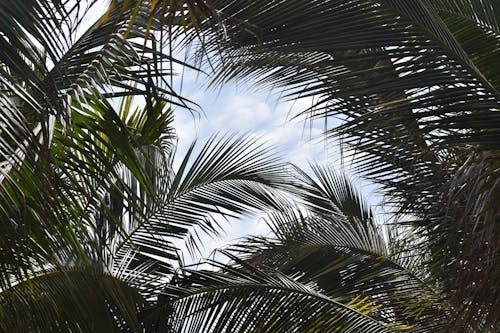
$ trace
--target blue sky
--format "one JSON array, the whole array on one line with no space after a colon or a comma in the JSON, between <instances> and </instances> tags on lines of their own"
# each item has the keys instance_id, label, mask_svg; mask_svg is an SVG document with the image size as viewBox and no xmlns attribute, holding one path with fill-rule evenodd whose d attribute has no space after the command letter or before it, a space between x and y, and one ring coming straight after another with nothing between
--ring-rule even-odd
<instances>
[{"instance_id":1,"label":"blue sky","mask_svg":"<svg viewBox=\"0 0 500 333\"><path fill-rule=\"evenodd\" d=\"M374 195L374 186L356 176L352 170L348 161L340 162L339 146L333 141L326 143L322 134L324 129L322 123L311 124L303 119L292 119L297 113L310 107L313 102L311 98L305 98L292 102L279 100L279 92L254 91L250 83L232 82L217 89L207 87L208 78L193 71L176 66L175 71L178 75L174 82L177 89L182 85L181 95L198 104L201 110L194 115L180 108L175 108L175 120L174 125L178 134L178 156L182 156L193 140L197 139L202 142L211 135L218 132L227 133L244 133L261 136L280 151L285 160L307 170L309 161L332 165L339 171L343 171L353 178L357 186L369 200L369 203L375 207L380 201L380 196ZM259 215L249 218L221 221L224 231L221 238L216 239L206 236L202 237L203 253L205 257L212 251L247 235L267 235L269 231L265 224L259 221ZM380 207L375 209L380 215L382 211Z\"/></svg>"},{"instance_id":2,"label":"blue sky","mask_svg":"<svg viewBox=\"0 0 500 333\"><path fill-rule=\"evenodd\" d=\"M177 156L182 156L195 138L202 142L214 133L244 133L261 136L280 150L284 159L306 170L308 169L308 161L314 161L324 164L329 164L351 176L357 186L369 201L380 217L384 210L378 205L381 201L381 197L375 194L373 185L355 176L348 161L340 162L339 146L332 142L326 143L321 135L323 131L322 123L311 124L303 119L290 119L297 113L310 107L313 101L310 97L291 102L279 101L279 92L255 91L251 84L234 82L225 85L219 89L206 89L209 78L195 71L174 64L174 71L177 75L174 80L174 87L179 94L198 104L200 108L196 114L175 106L175 125L178 136ZM213 250L247 235L265 235L270 232L264 223L259 223L259 216L242 219L244 220L220 221L224 229L223 237L216 239L202 235L203 255L208 255ZM106 9L104 5L96 4L88 14L79 31L81 34L102 15ZM188 263L193 261L187 258Z\"/></svg>"}]
</instances>

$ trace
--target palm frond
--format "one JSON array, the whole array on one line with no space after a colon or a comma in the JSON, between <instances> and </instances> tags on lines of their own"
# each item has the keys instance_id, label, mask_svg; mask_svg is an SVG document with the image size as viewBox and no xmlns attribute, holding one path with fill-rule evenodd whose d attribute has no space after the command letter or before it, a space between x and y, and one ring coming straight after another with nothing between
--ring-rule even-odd
<instances>
[{"instance_id":1,"label":"palm frond","mask_svg":"<svg viewBox=\"0 0 500 333\"><path fill-rule=\"evenodd\" d=\"M182 160L178 171L172 167L173 158L169 158L166 165L156 164L152 171L158 177L165 173L159 180L162 184L157 195L147 208L139 214L133 211L128 215L121 236L116 235L112 245L112 265L114 274L124 277L133 286L139 289L146 298L154 298L167 277L172 274L175 267L181 265L177 240L184 240L192 251L201 244L196 236L199 230L212 234L218 232L217 217L239 216L254 211L272 208L276 209L285 203L284 195L278 190L289 180L283 173L285 166L270 147L260 144L259 140L245 137L223 136L218 138L213 136L197 154L194 143Z\"/></svg>"},{"instance_id":2,"label":"palm frond","mask_svg":"<svg viewBox=\"0 0 500 333\"><path fill-rule=\"evenodd\" d=\"M353 227L351 222L334 217L327 220L312 216L305 216L291 212L286 214L280 213L269 216L268 222L275 231L276 238L249 237L246 241L229 247L228 251L254 266L265 269L274 269L307 285L314 285L325 295L333 299L346 303L356 297L366 297L367 301L377 302L382 308L373 311L371 315L379 320L407 325L417 331L446 331L449 324L450 309L441 303L441 290L425 270L425 266L413 266L417 258L407 258L408 250L397 246L398 252L390 252L378 231L368 232L370 228L358 222L358 227ZM431 323L428 318L433 318Z\"/></svg>"},{"instance_id":3,"label":"palm frond","mask_svg":"<svg viewBox=\"0 0 500 333\"><path fill-rule=\"evenodd\" d=\"M310 167L313 173L312 177L299 168L294 167L296 177L298 181L297 185L298 189L297 194L303 198L304 203L311 210L320 214L330 213L343 215L349 219L355 219L362 223L372 223L373 214L367 203L363 199L358 191L353 186L350 180L343 174L339 174L331 167L322 166L314 163L309 163Z\"/></svg>"},{"instance_id":4,"label":"palm frond","mask_svg":"<svg viewBox=\"0 0 500 333\"><path fill-rule=\"evenodd\" d=\"M279 1L264 4L259 1L219 1L214 4L226 15L227 35L213 37L218 40L225 38L226 54L215 71L215 82L223 82L237 77L255 81L263 88L282 88L289 99L314 96L317 101L315 105L299 115L324 120L326 135L339 137L355 156L358 170L383 186L401 214L418 217L410 221L432 248L434 265L450 283L450 273L460 275L461 267L449 263L465 262L460 253L473 253L464 247L450 249L453 245L460 244L464 233L468 233L472 243L482 243L481 234L453 228L453 219L447 212L462 212L467 209L463 204L443 199L443 189L449 189L451 180L467 159L467 154L482 152L492 157L497 155L500 138L498 115L500 109L496 55L498 48L497 18L498 8L493 1L460 1L444 10L445 2L435 1L359 1L314 1L306 3ZM473 295L485 295L493 288L488 277L489 262L483 276L468 280L466 284L453 286L453 290L467 290L470 298L469 317L482 326L483 316L499 296L477 297ZM496 246L488 243L481 257L497 251ZM470 271L484 263L468 261ZM469 225L478 225L480 219L470 216ZM492 316L486 325L497 325Z\"/></svg>"},{"instance_id":5,"label":"palm frond","mask_svg":"<svg viewBox=\"0 0 500 333\"><path fill-rule=\"evenodd\" d=\"M372 315L381 320L403 323L419 331L446 331L451 309L441 303L442 291L439 285L427 269L425 247L418 250L414 247L420 242L406 234L399 233L400 227L389 227L389 243L382 235L383 228L375 224L372 215L365 212L366 204L347 179L336 173L331 169L312 164L312 176L297 168L298 178L304 182L297 184L307 209L299 208L269 213L264 219L274 233L272 238L252 237L227 249L249 264L262 268L272 268L305 284L314 284L328 297L345 302L359 296L365 297L382 305L381 311L375 311ZM428 318L433 318L433 323L429 323Z\"/></svg>"},{"instance_id":6,"label":"palm frond","mask_svg":"<svg viewBox=\"0 0 500 333\"><path fill-rule=\"evenodd\" d=\"M70 258L81 256L80 261L88 261L79 240L89 236L88 226L94 225L93 209L108 217L119 214L110 210L123 210L123 201L129 201L129 210L141 211L142 200L136 200L138 195L119 169L125 167L142 186L138 192L146 190L152 198L152 184L159 179L148 179L152 172L142 165L145 155L152 154L151 149L137 153L138 146L152 142L147 136L166 128L156 128L151 119L145 124L140 143L135 139L124 123L102 97L110 95L142 95L149 101L156 99L172 99L171 103L187 106L186 101L175 93L164 78L172 74L170 65L175 59L156 48L155 34L145 35L146 29L152 30L158 22L157 18L146 28L150 15L150 3L119 1L125 7L112 9L102 18L93 23L87 31L80 31L84 20L88 20L96 1L37 1L21 2L7 1L0 4L2 23L0 27L0 100L2 105L1 118L8 119L0 134L2 213L2 221L9 221L1 243L2 249L12 249L14 254L2 257L2 284L9 284L11 272L20 275L37 261L58 261L57 257ZM128 27L129 17L133 9L135 13L135 25ZM24 237L13 237L20 233Z\"/></svg>"},{"instance_id":7,"label":"palm frond","mask_svg":"<svg viewBox=\"0 0 500 333\"><path fill-rule=\"evenodd\" d=\"M220 270L216 272L212 271L185 270L165 292L165 306L158 309L156 316L150 313L146 320L154 319L167 308L171 311L165 327L173 332L211 331L254 332L284 331L289 332L303 332L311 330L341 331L352 332L358 331L369 332L390 332L382 323L368 316L374 305L355 300L348 305L337 302L319 293L307 286L279 274L270 274L256 269L227 254L231 258L237 262L237 266L229 266L212 262ZM154 320L149 323L155 324Z\"/></svg>"},{"instance_id":8,"label":"palm frond","mask_svg":"<svg viewBox=\"0 0 500 333\"><path fill-rule=\"evenodd\" d=\"M140 323L136 315L137 311L143 304L143 300L139 293L114 277L80 269L54 271L37 276L0 292L0 328L5 331L12 332L94 332L98 331L117 332L141 332Z\"/></svg>"},{"instance_id":9,"label":"palm frond","mask_svg":"<svg viewBox=\"0 0 500 333\"><path fill-rule=\"evenodd\" d=\"M440 15L449 15L466 19L471 21L487 29L495 31L496 33L500 33L500 14L498 2L489 0L460 0L456 1L442 0L432 0L430 2L433 8L437 9L440 13Z\"/></svg>"},{"instance_id":10,"label":"palm frond","mask_svg":"<svg viewBox=\"0 0 500 333\"><path fill-rule=\"evenodd\" d=\"M285 165L269 146L261 145L259 140L252 138L229 136L218 137L213 136L202 146L200 152L195 156L195 142L189 148L173 178L168 190L164 195L161 202L144 221L143 227L145 232L157 234L163 237L183 238L187 236L189 248L196 249L198 241L193 234L194 228L199 227L203 232L213 233L218 231L216 216L237 216L258 210L282 207L286 201L285 196L278 191L288 180L284 173Z\"/></svg>"},{"instance_id":11,"label":"palm frond","mask_svg":"<svg viewBox=\"0 0 500 333\"><path fill-rule=\"evenodd\" d=\"M72 135L70 136L58 132L53 143L57 146L53 148L55 164L65 180L66 195L73 197L84 209L78 220L85 225L79 235L80 242L85 243L85 250L97 270L114 274L141 291L146 297L153 293L152 287L163 281L166 275L172 272L172 266L166 263L140 254L135 247L140 245L132 244L131 235L158 202L159 195L167 189L171 181L170 160L172 156L174 133L171 127L173 116L162 100L149 101L143 109L131 110L132 98L124 98L118 111L108 101L87 96L88 106L84 107L78 104L74 109ZM143 240L144 235L135 235L143 242L153 242L157 246L174 251L175 249L170 242L150 234ZM160 256L166 253L157 250Z\"/></svg>"}]
</instances>

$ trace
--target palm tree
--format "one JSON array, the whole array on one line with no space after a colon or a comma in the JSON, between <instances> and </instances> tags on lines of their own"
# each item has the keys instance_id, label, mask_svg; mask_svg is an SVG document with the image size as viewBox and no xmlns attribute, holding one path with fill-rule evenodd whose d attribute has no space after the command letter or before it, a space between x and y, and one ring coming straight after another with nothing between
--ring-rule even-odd
<instances>
[{"instance_id":1,"label":"palm tree","mask_svg":"<svg viewBox=\"0 0 500 333\"><path fill-rule=\"evenodd\" d=\"M442 295L459 310L455 318L457 325L474 322L481 328L498 325L499 309L497 255L500 244L497 228L499 215L499 174L498 165L500 134L499 113L500 6L497 1L460 0L456 1L427 0L423 1L268 1L213 1L226 25L222 35L214 31L207 45L225 44L224 53L215 67L214 80L222 83L234 78L242 78L266 89L279 88L287 98L314 97L315 105L298 115L325 123L325 136L341 141L347 153L351 151L357 171L380 185L397 216L407 216L406 221L397 222L411 227L420 235L421 247L431 250L430 262L435 275L446 287Z\"/></svg>"},{"instance_id":2,"label":"palm tree","mask_svg":"<svg viewBox=\"0 0 500 333\"><path fill-rule=\"evenodd\" d=\"M312 165L313 177L298 169L296 174L298 193L304 206L292 207L268 214L266 221L273 231L274 237L251 237L222 251L233 262L226 264L210 261L218 270L183 269L168 287L163 302L171 315L164 326L174 332L230 331L235 332L387 332L396 331L443 332L449 324L453 309L440 298L440 286L435 285L424 261L426 253L416 253L409 258L406 251L412 242L408 235L397 235L394 228L386 241L379 225L375 222L373 214L345 176L338 175L331 168Z\"/></svg>"},{"instance_id":3,"label":"palm tree","mask_svg":"<svg viewBox=\"0 0 500 333\"><path fill-rule=\"evenodd\" d=\"M75 209L80 215L71 225L83 255L68 254L63 246L51 257L40 257L23 279L18 277L0 293L2 312L0 326L3 331L92 331L141 330L140 311L154 304L177 267L182 265L178 239L193 247L198 244L197 235L203 233L215 234L220 230L216 216L233 217L268 208L279 209L286 200L279 190L286 182L283 164L271 149L256 139L231 135L211 137L201 148L194 142L181 160L179 168L173 168L175 148L172 111L161 101L153 101L142 109L132 110L132 97L124 98L117 112L109 102L86 95L88 109L83 109L74 114L73 129L84 138L73 137L70 145L56 133L51 148L54 158L54 169L65 176L63 181L67 181L63 194L72 199L67 209ZM110 165L96 170L96 154L103 154ZM88 136L85 130L91 123L97 130ZM136 177L133 167L145 174L142 181ZM103 171L115 169L115 174L106 175ZM79 180L78 184L68 182Z\"/></svg>"},{"instance_id":4,"label":"palm tree","mask_svg":"<svg viewBox=\"0 0 500 333\"><path fill-rule=\"evenodd\" d=\"M109 175L110 179L117 177L114 170L114 161L108 161L101 149L85 145L86 139L95 135L99 136L98 129L78 122L84 120L74 108L86 108L88 95L103 97L110 95L162 95L174 93L160 82L162 75L169 75L169 68L162 66L163 61L160 53L153 49L144 48L131 40L125 40L121 37L126 30L126 16L120 20L118 12L109 13L107 21L98 20L85 32L78 31L90 8L81 2L41 1L3 1L0 8L2 24L1 31L2 50L0 55L2 119L9 119L1 129L2 199L1 206L4 235L1 242L2 254L1 262L2 272L9 272L1 278L1 286L8 286L10 274L22 276L38 256L51 257L65 245L68 255L82 252L70 230L84 207L70 202L73 187L79 185L85 190L92 189L92 184L81 184L92 177L91 172L97 172L96 182ZM84 179L70 179L71 172L59 172L52 167L59 162L53 149L58 150L73 144L76 159L66 158L68 169L79 168L78 164L82 156L94 160L96 165L87 169L88 177ZM126 163L131 167L138 179L145 179L137 167L137 157L132 154ZM127 30L130 36L144 36L144 26L139 23ZM114 147L114 143L100 142L102 146ZM145 18L144 8L136 16ZM115 120L109 118L110 126Z\"/></svg>"},{"instance_id":5,"label":"palm tree","mask_svg":"<svg viewBox=\"0 0 500 333\"><path fill-rule=\"evenodd\" d=\"M7 331L118 331L210 329L240 331L377 331L415 329L419 331L496 331L499 314L496 259L500 242L496 229L498 218L499 95L500 10L496 1L476 0L375 1L294 0L130 1L112 0L107 10L85 31L80 31L97 1L30 0L21 2L8 0L0 2L0 98L2 125L0 135L1 296L0 327ZM301 115L325 121L325 136L339 139L355 158L359 173L378 183L395 210L395 226L385 236L349 185L329 170L315 167L313 178L297 169L298 178L292 186L281 165L266 148L256 149L253 140L231 137L211 138L196 156L194 144L176 172L172 166L175 145L171 111L165 107L189 107L191 103L176 93L170 81L172 62L187 64L174 58L175 45L198 45L198 59L209 61L216 83L240 77L253 80L262 87L284 89L287 98L315 96L317 103ZM275 231L274 239L253 239L226 252L236 268L215 262L216 272L188 269L174 273L180 259L174 238L186 239L192 248L197 248L196 231L216 231L214 214L237 214L271 207L277 210L268 221ZM303 198L305 208L285 208L275 192L279 187ZM144 97L145 110L132 111L130 95ZM316 241L320 252L301 252ZM118 112L115 97L124 97Z\"/></svg>"}]
</instances>

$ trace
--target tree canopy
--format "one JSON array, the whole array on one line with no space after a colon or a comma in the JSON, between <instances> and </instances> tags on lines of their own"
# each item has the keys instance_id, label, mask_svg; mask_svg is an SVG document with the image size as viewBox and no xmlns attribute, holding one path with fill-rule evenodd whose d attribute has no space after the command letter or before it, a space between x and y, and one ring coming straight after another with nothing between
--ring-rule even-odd
<instances>
[{"instance_id":1,"label":"tree canopy","mask_svg":"<svg viewBox=\"0 0 500 333\"><path fill-rule=\"evenodd\" d=\"M0 233L0 332L24 332L495 332L499 330L500 304L498 263L500 207L500 4L493 0L351 0L269 0L110 0L4 0L0 2ZM296 116L324 121L324 138L339 141L347 156L354 158L357 174L378 184L392 210L392 218L377 224L374 213L347 176L327 165L311 164L311 173L290 164L260 138L235 134L215 134L204 142L193 142L186 152L178 152L173 117L196 106L171 84L174 65L207 72L212 87L237 79L260 89L278 91L288 100L314 96L316 103ZM184 265L178 244L183 241L191 252L197 252L202 234L218 235L218 217L241 217L252 212L261 214L273 232L270 236L253 235L219 251L221 259L208 259L197 265ZM191 50L191 59L180 58L178 50ZM92 17L97 7L104 8L100 17ZM174 157L180 155L180 166L174 165ZM138 98L143 105L136 108L133 99Z\"/></svg>"}]
</instances>

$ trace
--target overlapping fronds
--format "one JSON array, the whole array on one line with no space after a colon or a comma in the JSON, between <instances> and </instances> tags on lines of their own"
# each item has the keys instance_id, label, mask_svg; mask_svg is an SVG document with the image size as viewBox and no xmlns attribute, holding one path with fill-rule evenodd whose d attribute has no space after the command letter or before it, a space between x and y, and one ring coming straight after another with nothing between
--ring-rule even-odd
<instances>
[{"instance_id":1,"label":"overlapping fronds","mask_svg":"<svg viewBox=\"0 0 500 333\"><path fill-rule=\"evenodd\" d=\"M151 287L140 273L145 269L150 273L154 272L153 276L147 276L151 283L162 278L172 270L169 264L142 257L130 249L130 233L135 229L157 202L159 194L163 192L170 182L170 160L172 156L175 134L171 126L173 119L172 113L161 100L148 101L144 108L132 110L132 97L123 99L118 111L106 100L87 96L87 106L78 105L74 106L72 135L68 136L58 127L54 140L53 155L54 165L64 182L64 186L59 190L82 207L81 214L75 218L74 227L92 265L99 272L112 273L133 286L142 286L146 290ZM161 242L157 240L157 244L165 244L172 248L171 244L166 241ZM70 261L81 262L78 258L70 257ZM129 244L129 248L121 249L123 243ZM60 264L64 267L67 259L62 259Z\"/></svg>"},{"instance_id":2,"label":"overlapping fronds","mask_svg":"<svg viewBox=\"0 0 500 333\"><path fill-rule=\"evenodd\" d=\"M142 95L148 102L161 100L186 107L189 103L173 91L167 79L172 75L171 64L176 61L167 50L157 48L157 37L152 32L159 28L158 17L151 15L151 2L120 1L101 17L95 17L97 1L5 1L0 4L0 95L2 126L0 136L1 196L1 218L5 225L0 247L5 254L0 261L2 268L2 284L8 284L11 274L21 275L39 260L57 261L59 256L66 257L82 256L81 261L87 260L79 240L82 233L86 233L92 209L109 209L108 201L122 201L126 197L130 203L142 204L119 170L123 165L152 197L154 190L143 162L145 150L138 153L139 146L148 144L151 138L142 137L143 142L138 142L110 106L103 101L104 97ZM144 127L151 133L165 128L153 129L155 120L152 116ZM132 14L134 24L130 25Z\"/></svg>"},{"instance_id":3,"label":"overlapping fronds","mask_svg":"<svg viewBox=\"0 0 500 333\"><path fill-rule=\"evenodd\" d=\"M137 311L143 304L143 299L138 292L123 282L111 276L90 271L75 268L62 271L56 271L44 274L24 282L19 283L0 293L0 328L6 332L134 332L141 332Z\"/></svg>"},{"instance_id":4,"label":"overlapping fronds","mask_svg":"<svg viewBox=\"0 0 500 333\"><path fill-rule=\"evenodd\" d=\"M288 213L269 217L269 223L282 225L285 220L288 227L275 238L250 237L244 242L231 246L228 250L256 267L277 269L282 273L295 278L302 283L316 285L324 295L345 303L358 296L363 297L380 305L380 309L374 310L371 316L390 323L398 323L413 327L417 331L446 331L449 324L448 319L450 309L441 303L441 290L437 284L421 266L405 266L417 260L402 260L400 252L391 253L381 240L381 236L376 233L368 233L361 231L366 227L353 228L350 223L336 217L324 220L317 217L302 217Z\"/></svg>"},{"instance_id":5,"label":"overlapping fronds","mask_svg":"<svg viewBox=\"0 0 500 333\"><path fill-rule=\"evenodd\" d=\"M371 315L386 322L403 324L417 331L445 331L448 326L449 309L441 302L442 292L439 285L426 269L424 257L425 253L414 251L408 235L398 235L403 237L396 237L393 230L389 242L383 238L381 227L375 224L361 196L333 196L328 209L316 209L321 205L314 204L327 202L332 193L343 194L351 194L355 191L352 185L343 177L326 168L312 164L313 176L299 170L299 174L305 186L298 185L304 192L305 188L311 210L303 211L297 208L269 214L265 220L272 230L275 236L271 238L251 237L241 243L231 246L228 250L249 264L266 269L272 268L296 279L302 283L315 285L327 296L345 303L358 296L362 296L381 305L380 310L374 311ZM359 213L362 209L366 212L361 220ZM433 318L431 324L428 318ZM331 189L327 193L324 189Z\"/></svg>"},{"instance_id":6,"label":"overlapping fronds","mask_svg":"<svg viewBox=\"0 0 500 333\"><path fill-rule=\"evenodd\" d=\"M226 254L236 262L236 266L229 266L214 262L210 263L220 269L216 272L209 271L184 269L171 286L165 290L164 305L149 314L145 322L152 326L158 325L157 318L168 314L168 318L159 329L165 329L175 332L220 332L229 330L233 332L307 332L311 331L376 332L391 332L382 323L367 316L376 307L361 300L355 300L348 305L338 302L319 293L311 287L302 284L278 273L270 273L255 269L227 253Z\"/></svg>"},{"instance_id":7,"label":"overlapping fronds","mask_svg":"<svg viewBox=\"0 0 500 333\"><path fill-rule=\"evenodd\" d=\"M313 174L310 176L300 168L294 167L294 173L297 179L297 193L303 200L304 204L308 206L308 209L321 215L328 214L340 214L349 219L356 219L356 222L367 223L373 223L373 213L346 175L337 173L333 168L310 163Z\"/></svg>"},{"instance_id":8,"label":"overlapping fronds","mask_svg":"<svg viewBox=\"0 0 500 333\"><path fill-rule=\"evenodd\" d=\"M498 251L500 118L500 6L496 0L355 0L351 1L317 0L110 1L100 17L86 23L99 1L7 0L0 2L0 220L0 328L7 331L173 331L296 332L311 331L382 332L392 330L435 331L497 331L500 314L497 261ZM175 141L170 106L188 107L192 104L172 90L172 63L187 64L174 58L174 47L194 40L200 40L200 52L214 70L216 84L243 77L262 87L283 89L285 98L314 97L315 105L296 115L324 121L326 137L338 137L355 159L357 170L383 186L389 202L397 207L396 226L383 234L366 204L347 179L330 169L312 165L313 176L296 168L293 182L272 150L256 139L232 136L213 136L201 148L194 142L174 171ZM218 217L232 217L263 209L275 210L266 218L274 233L274 238L253 237L225 252L235 267L209 261L216 271L182 269L164 289L180 258L175 239L186 239L191 249L198 247L197 232L218 233ZM282 188L299 198L300 208L286 208ZM144 96L145 109L132 110L132 95ZM124 96L118 111L112 98Z\"/></svg>"},{"instance_id":9,"label":"overlapping fronds","mask_svg":"<svg viewBox=\"0 0 500 333\"><path fill-rule=\"evenodd\" d=\"M184 241L192 252L201 246L199 232L215 236L220 230L218 224L222 217L234 217L254 211L266 209L277 209L284 205L285 199L279 189L287 180L287 176L283 174L284 166L270 148L259 144L259 140L241 137L225 136L218 138L213 136L196 155L194 143L186 154L176 171L170 163L167 169L171 173L169 181L159 199L144 215L130 218L135 223L129 226L127 237L117 248L116 253L117 262L115 268L118 273L129 270L138 277L136 267L150 263L154 267L167 267L178 266L180 258L176 240ZM160 287L157 282L165 283L164 275L153 273L155 287L148 291L148 295L158 294ZM139 279L133 283L139 288L144 290L144 283ZM148 272L147 279L152 276ZM167 273L173 273L171 268Z\"/></svg>"},{"instance_id":10,"label":"overlapping fronds","mask_svg":"<svg viewBox=\"0 0 500 333\"><path fill-rule=\"evenodd\" d=\"M185 238L192 250L198 248L197 230L212 233L219 231L217 217L224 217L237 216L259 210L271 208L278 208L284 205L285 199L278 189L287 181L287 176L284 172L285 166L269 146L261 145L259 139L233 136L214 136L204 144L198 154L194 153L196 146L194 142L181 160L179 169L173 170L174 176L168 188L163 194L161 201L146 219L143 232L151 233L165 237Z\"/></svg>"},{"instance_id":11,"label":"overlapping fronds","mask_svg":"<svg viewBox=\"0 0 500 333\"><path fill-rule=\"evenodd\" d=\"M281 88L287 98L315 96L316 104L298 115L324 120L326 136L339 137L355 158L357 170L383 186L391 202L395 204L401 214L415 216L411 222L428 242L434 253L432 260L445 279L475 271L480 266L488 266L478 274L467 274L468 279L450 279L462 282L451 287L450 294L461 289L461 299L472 306L463 312L463 322L474 320L481 326L484 321L480 317L499 300L489 276L495 262L470 260L479 249L472 244L483 243L481 258L498 251L498 243L482 237L472 226L480 224L484 216L470 216L465 228L453 228L454 220L447 212L461 212L467 209L461 201L450 201L444 198L452 196L450 184L469 157L480 151L493 158L498 155L500 96L498 90L498 40L498 3L493 1L413 1L288 1L213 1L227 24L224 36L214 34L214 41L223 41L227 49L215 71L215 82L224 82L234 78L244 78L264 88ZM487 323L496 325L498 315L489 313ZM491 186L486 192L497 192ZM464 233L470 241L462 241ZM490 218L487 225L495 224Z\"/></svg>"}]
</instances>

